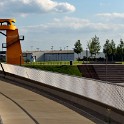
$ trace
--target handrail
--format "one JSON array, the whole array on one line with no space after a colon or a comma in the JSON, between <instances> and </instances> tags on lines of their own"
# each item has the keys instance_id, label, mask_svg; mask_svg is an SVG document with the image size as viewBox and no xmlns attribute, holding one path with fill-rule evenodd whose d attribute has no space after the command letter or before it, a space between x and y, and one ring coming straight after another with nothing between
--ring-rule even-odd
<instances>
[{"instance_id":1,"label":"handrail","mask_svg":"<svg viewBox=\"0 0 124 124\"><path fill-rule=\"evenodd\" d=\"M2 63L0 63L0 65L4 75L5 77L6 74L3 67Z\"/></svg>"}]
</instances>

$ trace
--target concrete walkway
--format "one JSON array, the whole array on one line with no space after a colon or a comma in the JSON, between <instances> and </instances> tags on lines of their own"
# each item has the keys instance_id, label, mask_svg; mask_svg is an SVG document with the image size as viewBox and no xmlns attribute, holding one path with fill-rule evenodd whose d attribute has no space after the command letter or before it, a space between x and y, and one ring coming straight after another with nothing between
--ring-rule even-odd
<instances>
[{"instance_id":1,"label":"concrete walkway","mask_svg":"<svg viewBox=\"0 0 124 124\"><path fill-rule=\"evenodd\" d=\"M92 121L84 117L64 106L60 104L42 96L33 92L20 87L16 86L12 84L7 83L3 81L0 81L0 113L3 123L4 124L95 124Z\"/></svg>"}]
</instances>

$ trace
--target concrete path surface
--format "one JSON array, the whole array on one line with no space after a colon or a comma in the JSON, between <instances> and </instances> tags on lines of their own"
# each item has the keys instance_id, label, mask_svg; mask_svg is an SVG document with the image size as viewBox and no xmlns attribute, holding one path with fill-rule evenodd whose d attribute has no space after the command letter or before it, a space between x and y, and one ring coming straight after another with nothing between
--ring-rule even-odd
<instances>
[{"instance_id":1,"label":"concrete path surface","mask_svg":"<svg viewBox=\"0 0 124 124\"><path fill-rule=\"evenodd\" d=\"M31 91L25 89L21 87L16 86L0 80L0 115L4 124L95 124L92 121L84 117L70 109L54 101L44 97Z\"/></svg>"}]
</instances>

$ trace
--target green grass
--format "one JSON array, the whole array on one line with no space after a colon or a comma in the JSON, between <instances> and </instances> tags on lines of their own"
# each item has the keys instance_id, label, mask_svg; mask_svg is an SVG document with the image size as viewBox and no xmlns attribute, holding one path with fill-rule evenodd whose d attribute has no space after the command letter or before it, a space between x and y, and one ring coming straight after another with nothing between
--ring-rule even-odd
<instances>
[{"instance_id":1,"label":"green grass","mask_svg":"<svg viewBox=\"0 0 124 124\"><path fill-rule=\"evenodd\" d=\"M28 62L27 64L40 65L70 65L70 61L48 61L44 62ZM82 64L82 61L73 61L73 65L77 65Z\"/></svg>"},{"instance_id":2,"label":"green grass","mask_svg":"<svg viewBox=\"0 0 124 124\"><path fill-rule=\"evenodd\" d=\"M77 66L75 65L69 66L71 65L40 65L30 64L26 64L23 66L37 69L43 70L55 72L66 74L70 75L81 76L81 75L80 71L79 71Z\"/></svg>"}]
</instances>

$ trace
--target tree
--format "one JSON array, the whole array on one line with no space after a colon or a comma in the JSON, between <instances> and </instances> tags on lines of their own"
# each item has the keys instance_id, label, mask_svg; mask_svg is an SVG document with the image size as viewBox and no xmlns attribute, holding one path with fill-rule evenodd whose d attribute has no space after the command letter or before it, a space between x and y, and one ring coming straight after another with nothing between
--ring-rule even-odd
<instances>
[{"instance_id":1,"label":"tree","mask_svg":"<svg viewBox=\"0 0 124 124\"><path fill-rule=\"evenodd\" d=\"M107 38L106 42L103 47L103 51L106 56L107 60L108 58L112 58L112 60L113 62L113 58L116 53L116 49L115 44L113 40L111 40L111 43Z\"/></svg>"},{"instance_id":2,"label":"tree","mask_svg":"<svg viewBox=\"0 0 124 124\"><path fill-rule=\"evenodd\" d=\"M124 50L124 43L122 39L120 39L120 43L117 47L117 56L119 56L123 62Z\"/></svg>"},{"instance_id":3,"label":"tree","mask_svg":"<svg viewBox=\"0 0 124 124\"><path fill-rule=\"evenodd\" d=\"M95 37L91 38L90 42L89 40L87 47L88 46L89 51L91 55L91 58L94 54L96 58L96 54L98 54L100 50L101 46L100 45L99 39L95 34Z\"/></svg>"},{"instance_id":4,"label":"tree","mask_svg":"<svg viewBox=\"0 0 124 124\"><path fill-rule=\"evenodd\" d=\"M114 55L115 57L116 52L116 48L114 40L111 40L110 46L111 48L112 54L111 52L112 62L113 60Z\"/></svg>"},{"instance_id":5,"label":"tree","mask_svg":"<svg viewBox=\"0 0 124 124\"><path fill-rule=\"evenodd\" d=\"M107 38L106 42L103 47L103 52L107 58L112 52L111 49L110 45L111 47L110 42Z\"/></svg>"},{"instance_id":6,"label":"tree","mask_svg":"<svg viewBox=\"0 0 124 124\"><path fill-rule=\"evenodd\" d=\"M75 46L74 51L74 52L78 54L78 59L79 57L79 52L80 54L83 50L82 45L80 42L80 40L79 40L73 45Z\"/></svg>"}]
</instances>

